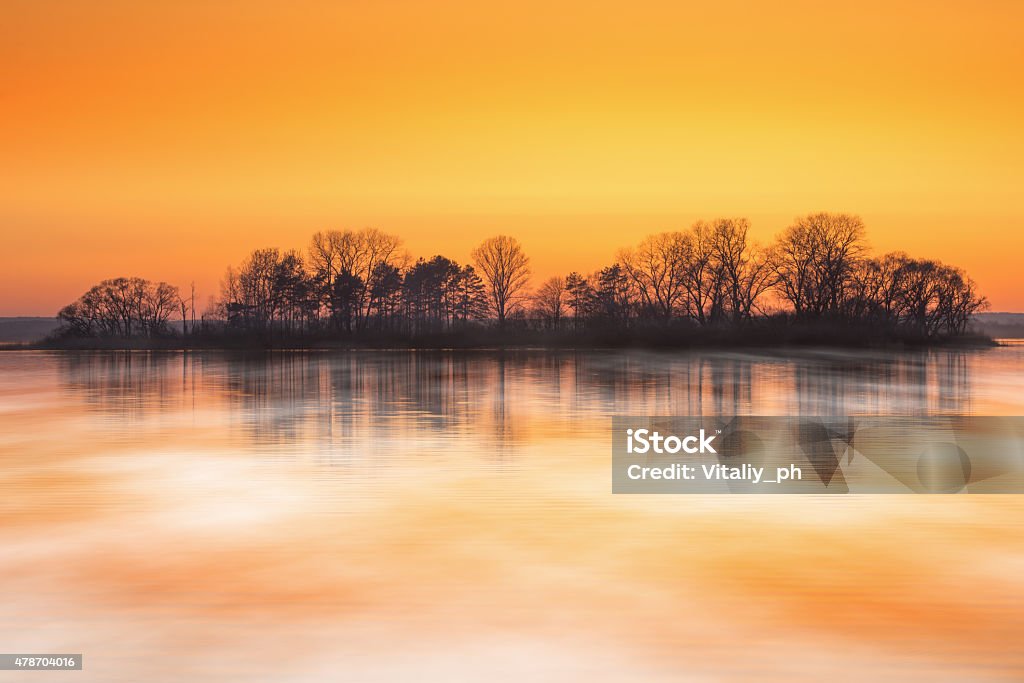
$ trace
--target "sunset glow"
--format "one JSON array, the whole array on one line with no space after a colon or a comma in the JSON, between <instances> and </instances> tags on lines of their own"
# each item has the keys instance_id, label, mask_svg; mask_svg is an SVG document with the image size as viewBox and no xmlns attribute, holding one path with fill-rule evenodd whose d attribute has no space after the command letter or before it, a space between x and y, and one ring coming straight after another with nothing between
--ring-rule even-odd
<instances>
[{"instance_id":1,"label":"sunset glow","mask_svg":"<svg viewBox=\"0 0 1024 683\"><path fill-rule=\"evenodd\" d=\"M500 232L517 236L530 256L535 279L599 267L650 232L688 227L697 218L746 216L764 243L797 216L816 210L861 214L876 251L900 249L966 267L996 310L1024 310L1019 260L1024 244L1024 141L1021 134L1024 4L1014 1L825 3L789 0L763 3L612 2L514 3L369 1L225 2L150 3L6 1L0 23L0 315L51 315L100 279L133 274L186 288L193 280L203 301L214 293L225 268L256 247L305 248L315 230L372 226L401 236L412 256L443 254L464 263L481 239Z\"/></svg>"}]
</instances>

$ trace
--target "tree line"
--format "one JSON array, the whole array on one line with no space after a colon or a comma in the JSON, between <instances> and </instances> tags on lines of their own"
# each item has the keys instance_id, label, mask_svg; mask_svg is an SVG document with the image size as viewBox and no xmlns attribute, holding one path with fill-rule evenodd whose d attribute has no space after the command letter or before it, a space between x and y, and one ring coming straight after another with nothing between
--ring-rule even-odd
<instances>
[{"instance_id":1,"label":"tree line","mask_svg":"<svg viewBox=\"0 0 1024 683\"><path fill-rule=\"evenodd\" d=\"M282 338L407 338L490 329L501 335L528 331L572 337L603 330L657 334L659 330L737 329L759 324L867 326L878 333L932 340L965 335L972 315L987 304L974 283L960 268L898 252L875 256L868 251L862 219L849 214L815 213L797 219L766 247L751 241L747 219L699 221L686 230L654 234L619 252L613 263L590 274L575 272L550 278L530 289L530 261L517 239L501 235L484 240L472 253L472 263L462 264L442 255L411 260L398 237L373 229L316 232L305 252L256 249L240 264L227 270L218 298L196 326L193 306L172 286L129 277L103 281L59 313L66 336L158 336L176 333L171 317L179 313L181 334L248 334ZM192 326L186 323L188 310L193 310Z\"/></svg>"}]
</instances>

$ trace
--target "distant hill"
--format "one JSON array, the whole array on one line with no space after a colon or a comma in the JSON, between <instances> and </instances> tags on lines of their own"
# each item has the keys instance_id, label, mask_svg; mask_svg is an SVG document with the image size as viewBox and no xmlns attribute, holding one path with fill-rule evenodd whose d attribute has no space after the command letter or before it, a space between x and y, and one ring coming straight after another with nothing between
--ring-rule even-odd
<instances>
[{"instance_id":1,"label":"distant hill","mask_svg":"<svg viewBox=\"0 0 1024 683\"><path fill-rule=\"evenodd\" d=\"M974 328L978 331L994 338L1024 338L1024 313L994 312L977 313L973 317Z\"/></svg>"},{"instance_id":2,"label":"distant hill","mask_svg":"<svg viewBox=\"0 0 1024 683\"><path fill-rule=\"evenodd\" d=\"M48 317L0 317L0 343L15 343L36 341L42 339L59 326L59 319Z\"/></svg>"}]
</instances>

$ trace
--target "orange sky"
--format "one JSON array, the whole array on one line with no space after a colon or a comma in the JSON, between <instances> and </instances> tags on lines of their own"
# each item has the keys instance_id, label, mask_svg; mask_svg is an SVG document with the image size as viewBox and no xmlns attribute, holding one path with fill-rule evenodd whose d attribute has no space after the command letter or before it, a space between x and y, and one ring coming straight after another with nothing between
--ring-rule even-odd
<instances>
[{"instance_id":1,"label":"orange sky","mask_svg":"<svg viewBox=\"0 0 1024 683\"><path fill-rule=\"evenodd\" d=\"M0 15L0 315L51 314L101 278L128 274L198 286L201 299L213 293L225 267L256 246L304 247L316 229L372 226L400 234L414 256L438 253L465 261L478 240L500 231L518 236L531 256L537 276L596 268L648 232L686 227L695 219L727 215L750 217L758 239L767 240L796 215L820 209L861 213L873 245L946 260L967 267L997 310L1024 310L1020 256L1024 250L1024 138L1021 134L1024 4L1020 2L753 2L409 2L398 0L104 2L100 0L4 0Z\"/></svg>"}]
</instances>

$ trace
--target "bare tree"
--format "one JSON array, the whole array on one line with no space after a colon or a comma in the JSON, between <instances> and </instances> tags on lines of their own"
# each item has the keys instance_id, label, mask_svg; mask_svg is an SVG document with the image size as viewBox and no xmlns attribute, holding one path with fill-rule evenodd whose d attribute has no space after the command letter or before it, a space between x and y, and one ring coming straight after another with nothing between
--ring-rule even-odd
<instances>
[{"instance_id":1,"label":"bare tree","mask_svg":"<svg viewBox=\"0 0 1024 683\"><path fill-rule=\"evenodd\" d=\"M242 307L243 316L249 323L261 328L271 325L278 306L277 272L281 254L277 248L255 249L242 265L238 272L238 279L242 298L233 303Z\"/></svg>"},{"instance_id":2,"label":"bare tree","mask_svg":"<svg viewBox=\"0 0 1024 683\"><path fill-rule=\"evenodd\" d=\"M58 316L63 322L65 332L80 336L115 336L119 337L154 336L169 333L168 320L175 310L181 298L177 288L164 282L155 283L138 277L107 279L91 288L77 300L60 311Z\"/></svg>"},{"instance_id":3,"label":"bare tree","mask_svg":"<svg viewBox=\"0 0 1024 683\"><path fill-rule=\"evenodd\" d=\"M721 290L719 277L715 270L713 247L713 226L703 221L698 221L692 227L687 236L683 285L686 295L687 310L690 316L702 325L711 321L720 307Z\"/></svg>"},{"instance_id":4,"label":"bare tree","mask_svg":"<svg viewBox=\"0 0 1024 683\"><path fill-rule=\"evenodd\" d=\"M488 285L492 302L499 326L504 326L508 314L521 299L529 277L529 260L518 241L505 235L499 235L483 241L473 252L472 256L477 267L482 273Z\"/></svg>"},{"instance_id":5,"label":"bare tree","mask_svg":"<svg viewBox=\"0 0 1024 683\"><path fill-rule=\"evenodd\" d=\"M684 285L687 267L692 245L688 237L682 232L665 232L646 237L636 248L622 251L620 255L620 261L626 273L635 284L641 300L641 305L655 311L660 318L669 321L686 292Z\"/></svg>"},{"instance_id":6,"label":"bare tree","mask_svg":"<svg viewBox=\"0 0 1024 683\"><path fill-rule=\"evenodd\" d=\"M188 337L188 316L187 318L188 307L187 300L183 297L179 297L179 301L181 317L182 333L183 337Z\"/></svg>"},{"instance_id":7,"label":"bare tree","mask_svg":"<svg viewBox=\"0 0 1024 683\"><path fill-rule=\"evenodd\" d=\"M722 294L722 307L737 321L751 317L752 311L761 295L771 287L774 281L763 253L747 241L749 222L743 218L733 219L719 219L713 222L709 239L714 266L711 270L719 282L714 289Z\"/></svg>"},{"instance_id":8,"label":"bare tree","mask_svg":"<svg viewBox=\"0 0 1024 683\"><path fill-rule=\"evenodd\" d=\"M793 306L797 318L837 317L841 315L853 282L854 275L866 251L863 223L859 217L847 214L818 213L799 218L779 237L771 256L771 266L775 274L779 294Z\"/></svg>"},{"instance_id":9,"label":"bare tree","mask_svg":"<svg viewBox=\"0 0 1024 683\"><path fill-rule=\"evenodd\" d=\"M309 250L309 260L314 276L319 284L322 305L329 307L336 288L336 281L341 274L356 278L361 284L352 294L351 302L353 320L357 329L364 328L373 309L371 291L374 273L380 265L403 266L406 259L401 252L401 239L371 227L357 231L328 231L316 233L312 238Z\"/></svg>"},{"instance_id":10,"label":"bare tree","mask_svg":"<svg viewBox=\"0 0 1024 683\"><path fill-rule=\"evenodd\" d=\"M537 312L547 323L551 329L557 330L560 325L566 303L567 294L565 279L556 276L548 279L542 284L534 295L533 300Z\"/></svg>"},{"instance_id":11,"label":"bare tree","mask_svg":"<svg viewBox=\"0 0 1024 683\"><path fill-rule=\"evenodd\" d=\"M796 319L811 321L810 329L825 328L821 320L835 320L838 329L858 327L906 339L934 339L965 334L973 315L987 304L965 272L937 261L914 258L899 252L876 257L868 256L861 218L846 214L815 213L796 219L767 251L750 242L748 220L732 217L697 222L688 230L655 234L620 252L618 261L585 277L576 272L546 280L529 299L532 312L552 329L560 329L566 315L573 315L573 330L590 329L599 334L646 328L669 339L687 326L661 324L685 316L701 324L743 324L766 311L761 302L788 302ZM476 267L464 266L440 255L410 264L398 238L375 229L319 232L313 236L306 255L274 248L254 250L237 268L228 268L213 315L270 341L303 334L315 341L330 325L357 338L370 330L414 336L471 329L477 320L497 320L498 326L524 318L530 263L518 241L502 234L485 240L472 253ZM130 277L104 280L59 312L65 335L132 337L170 334L169 317L181 313L181 335L195 334L195 285L186 299L171 285ZM763 327L772 331L779 322L768 318Z\"/></svg>"},{"instance_id":12,"label":"bare tree","mask_svg":"<svg viewBox=\"0 0 1024 683\"><path fill-rule=\"evenodd\" d=\"M936 261L915 259L900 255L898 268L892 271L893 311L897 324L921 336L930 338L963 334L973 314L987 305L987 301L977 293L975 283L961 270Z\"/></svg>"}]
</instances>

